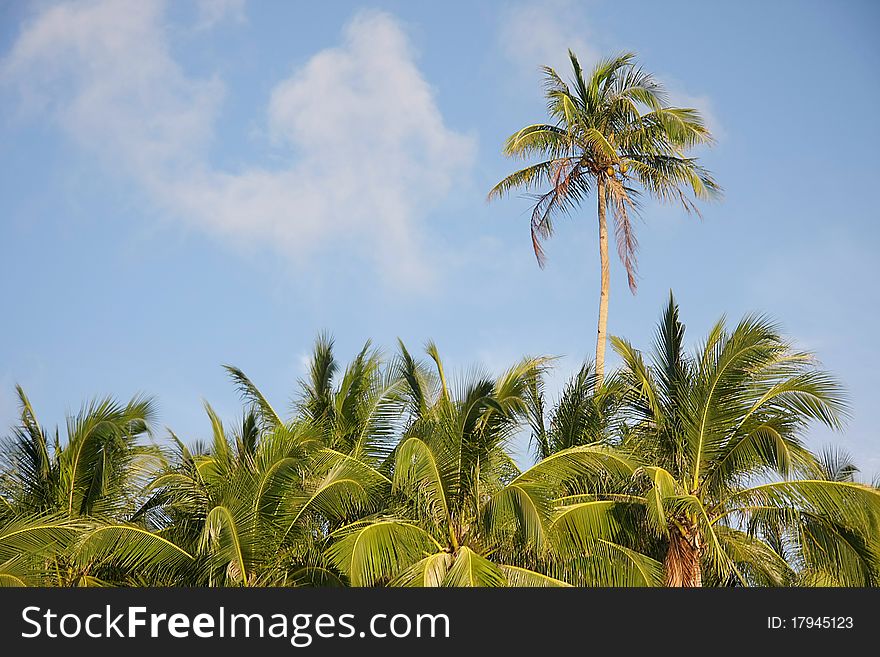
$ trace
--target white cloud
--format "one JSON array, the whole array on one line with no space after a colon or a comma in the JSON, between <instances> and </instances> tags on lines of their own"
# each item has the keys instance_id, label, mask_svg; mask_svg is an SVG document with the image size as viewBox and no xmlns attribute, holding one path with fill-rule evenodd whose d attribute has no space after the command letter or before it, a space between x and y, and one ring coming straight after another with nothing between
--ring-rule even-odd
<instances>
[{"instance_id":1,"label":"white cloud","mask_svg":"<svg viewBox=\"0 0 880 657\"><path fill-rule=\"evenodd\" d=\"M570 66L567 53L568 48L574 51L583 67L587 69L598 60L600 55L590 40L582 10L582 4L573 0L546 0L537 2L529 2L511 6L502 14L499 37L502 50L518 67L535 75L541 65L549 65L566 77Z\"/></svg>"},{"instance_id":2,"label":"white cloud","mask_svg":"<svg viewBox=\"0 0 880 657\"><path fill-rule=\"evenodd\" d=\"M246 18L245 5L246 7L246 0L196 0L198 17L196 25L197 29L209 29L220 23L225 21L238 22L244 22Z\"/></svg>"},{"instance_id":3,"label":"white cloud","mask_svg":"<svg viewBox=\"0 0 880 657\"><path fill-rule=\"evenodd\" d=\"M568 48L575 52L582 67L588 71L600 58L623 52L621 48L609 47L607 34L601 38L590 29L590 20L585 10L587 3L574 0L530 0L509 7L502 15L498 36L500 46L507 57L530 79L534 79L540 66L549 65L562 75L563 79L569 79L571 69L567 53ZM726 135L711 100L707 95L689 93L682 82L666 75L657 75L668 91L670 103L677 106L699 109L717 140L723 139Z\"/></svg>"},{"instance_id":4,"label":"white cloud","mask_svg":"<svg viewBox=\"0 0 880 657\"><path fill-rule=\"evenodd\" d=\"M24 101L23 107L28 113L47 112L75 141L109 159L114 166L122 165L131 173L157 178L177 173L171 169L192 166L210 137L213 116L224 89L217 80L192 80L172 61L162 34L162 2L147 0L139 2L97 1L51 6L28 25L0 66L0 80L18 87Z\"/></svg>"},{"instance_id":5,"label":"white cloud","mask_svg":"<svg viewBox=\"0 0 880 657\"><path fill-rule=\"evenodd\" d=\"M71 138L134 178L166 211L234 242L273 247L301 262L332 245L337 258L353 253L373 260L383 275L412 285L427 280L431 273L421 250L421 224L427 208L447 193L456 176L471 166L475 147L473 140L446 127L432 90L416 65L414 53L400 24L387 13L360 13L346 26L341 45L319 52L274 88L268 103L268 132L290 156L290 166L278 169L247 167L235 172L216 169L207 156L225 87L218 79L193 79L171 55L161 0L94 0L83 3L65 3L46 10L27 26L0 66L0 81L17 87L29 112L47 112Z\"/></svg>"}]
</instances>

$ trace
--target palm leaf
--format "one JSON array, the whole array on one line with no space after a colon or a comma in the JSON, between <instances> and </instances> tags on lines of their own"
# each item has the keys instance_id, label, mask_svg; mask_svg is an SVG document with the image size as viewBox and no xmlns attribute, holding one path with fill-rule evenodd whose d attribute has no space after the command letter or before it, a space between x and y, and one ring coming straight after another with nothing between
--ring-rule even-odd
<instances>
[{"instance_id":1,"label":"palm leaf","mask_svg":"<svg viewBox=\"0 0 880 657\"><path fill-rule=\"evenodd\" d=\"M326 553L331 563L348 577L353 586L370 586L389 581L396 575L425 557L442 548L427 532L415 525L399 519L383 519L375 521L362 521L342 528L331 535L332 543Z\"/></svg>"}]
</instances>

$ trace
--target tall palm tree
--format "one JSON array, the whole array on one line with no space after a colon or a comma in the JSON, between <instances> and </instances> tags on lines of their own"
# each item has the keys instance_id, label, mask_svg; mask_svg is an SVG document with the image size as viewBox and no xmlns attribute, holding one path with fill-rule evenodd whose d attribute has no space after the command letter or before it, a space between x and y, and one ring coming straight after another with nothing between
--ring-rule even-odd
<instances>
[{"instance_id":1,"label":"tall palm tree","mask_svg":"<svg viewBox=\"0 0 880 657\"><path fill-rule=\"evenodd\" d=\"M679 202L687 211L698 211L694 200L716 198L721 190L707 170L686 153L697 145L711 143L712 137L698 110L668 106L664 89L654 77L637 66L632 52L599 62L586 77L575 54L569 51L573 77L569 85L553 68L543 67L549 122L528 125L510 136L504 146L504 155L526 159L537 156L543 160L508 175L489 192L490 201L519 189L535 191L531 220L532 246L540 266L545 263L541 241L552 235L554 217L574 211L594 192L597 202L601 278L595 365L597 386L604 378L607 319L610 281L607 216L609 207L615 224L618 254L626 270L630 289L636 292L636 239L631 218L642 192L662 200Z\"/></svg>"}]
</instances>

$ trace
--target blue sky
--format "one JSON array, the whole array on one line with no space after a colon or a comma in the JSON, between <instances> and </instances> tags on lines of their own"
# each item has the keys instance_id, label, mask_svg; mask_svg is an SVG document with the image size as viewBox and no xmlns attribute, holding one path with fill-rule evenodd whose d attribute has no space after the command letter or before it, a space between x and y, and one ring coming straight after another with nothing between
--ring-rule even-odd
<instances>
[{"instance_id":1,"label":"blue sky","mask_svg":"<svg viewBox=\"0 0 880 657\"><path fill-rule=\"evenodd\" d=\"M390 350L398 336L414 348L433 338L454 370L477 365L497 372L526 353L560 355L550 386L556 389L594 347L598 275L593 207L559 225L542 272L530 252L525 199L486 204L485 193L514 165L499 154L504 137L543 116L538 65L561 65L570 46L586 61L630 49L667 84L674 102L702 109L719 139L715 147L699 154L727 191L724 201L705 206L703 222L671 206L647 205L639 229L641 279L633 297L616 262L613 268L609 330L646 348L669 289L677 295L692 343L723 313L733 320L750 311L771 313L798 344L813 351L848 385L854 417L842 435L815 429L812 444L835 442L854 453L866 476L880 472L880 441L872 413L880 404L876 375L880 225L874 197L880 136L871 126L880 98L879 8L870 2L613 3L596 1L323 3L216 0L185 2L91 0L0 4L0 338L0 427L15 423L14 383L25 386L45 424L55 424L93 395L155 394L163 424L191 441L209 433L200 402L205 398L231 420L241 408L220 364L238 364L281 408L292 399L314 337L321 329L331 331L344 361L368 338Z\"/></svg>"}]
</instances>

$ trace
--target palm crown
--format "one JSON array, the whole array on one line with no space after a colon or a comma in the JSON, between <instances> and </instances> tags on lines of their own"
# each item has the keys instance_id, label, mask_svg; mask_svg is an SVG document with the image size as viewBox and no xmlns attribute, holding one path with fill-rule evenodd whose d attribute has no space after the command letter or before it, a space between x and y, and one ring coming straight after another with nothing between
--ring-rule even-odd
<instances>
[{"instance_id":1,"label":"palm crown","mask_svg":"<svg viewBox=\"0 0 880 657\"><path fill-rule=\"evenodd\" d=\"M142 490L160 470L164 458L157 447L143 442L154 414L152 401L137 396L124 405L110 398L92 401L67 420L67 437L63 443L57 429L52 433L42 426L30 401L20 386L16 388L20 404L20 422L4 446L0 480L3 505L0 509L0 585L55 584L64 585L93 585L121 579L142 583L175 571L191 558L183 549L132 521L143 499Z\"/></svg>"},{"instance_id":2,"label":"palm crown","mask_svg":"<svg viewBox=\"0 0 880 657\"><path fill-rule=\"evenodd\" d=\"M526 471L520 471L508 452L509 442L519 429L529 409L529 402L546 366L546 359L527 357L499 377L471 376L450 387L437 349L430 343L427 349L436 369L435 373L413 358L402 344L397 367L409 408L409 420L387 465L392 473L392 494L381 513L341 528L330 537L329 558L355 585L389 584L400 586L564 586L568 584L655 584L661 566L649 557L635 553L608 537L584 538L570 531L571 517L555 503L560 491L569 483L596 473L632 474L627 460L601 444L579 446L556 453Z\"/></svg>"},{"instance_id":3,"label":"palm crown","mask_svg":"<svg viewBox=\"0 0 880 657\"><path fill-rule=\"evenodd\" d=\"M838 382L816 367L812 355L793 349L766 318L748 315L731 330L720 320L695 352L687 354L677 305L671 297L659 327L651 361L624 339L611 338L624 365L598 395L616 397L617 418L622 423L610 442L633 462L633 476L626 480L603 478L580 480L572 498L594 517L591 531L623 533L636 540L632 547L664 561L665 581L670 586L695 586L707 580L715 584L778 585L812 581L869 585L878 581L880 562L876 538L880 524L880 497L876 488L853 482L851 465L828 466L803 444L803 429L813 420L838 428L847 408ZM580 425L585 429L596 425L595 416L585 415Z\"/></svg>"}]
</instances>

